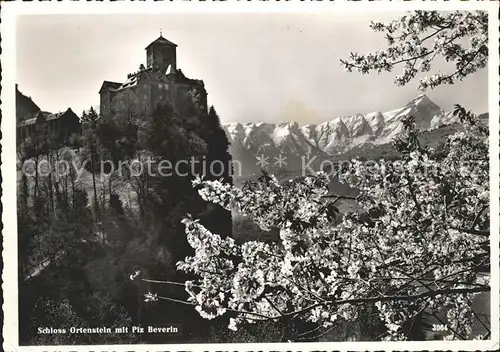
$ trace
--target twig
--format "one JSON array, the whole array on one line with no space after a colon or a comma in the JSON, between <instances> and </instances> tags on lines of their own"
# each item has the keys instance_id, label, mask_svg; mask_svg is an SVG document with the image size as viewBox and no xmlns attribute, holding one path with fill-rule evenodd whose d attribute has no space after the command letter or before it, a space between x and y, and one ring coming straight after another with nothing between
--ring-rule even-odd
<instances>
[{"instance_id":1,"label":"twig","mask_svg":"<svg viewBox=\"0 0 500 352\"><path fill-rule=\"evenodd\" d=\"M337 195L333 194L331 195L325 195L321 197L324 198L336 198L331 204L333 204L340 199L345 199L356 200L360 197L359 196L355 196L341 195Z\"/></svg>"},{"instance_id":2,"label":"twig","mask_svg":"<svg viewBox=\"0 0 500 352\"><path fill-rule=\"evenodd\" d=\"M279 308L267 297L265 297L265 300L270 304L272 308L276 310L282 317L283 315L283 314Z\"/></svg>"},{"instance_id":3,"label":"twig","mask_svg":"<svg viewBox=\"0 0 500 352\"><path fill-rule=\"evenodd\" d=\"M152 280L150 279L138 278L142 281L150 283L167 284L175 285L180 286L185 286L185 283L169 281L157 280ZM191 285L194 287L200 287L202 286L196 285Z\"/></svg>"},{"instance_id":4,"label":"twig","mask_svg":"<svg viewBox=\"0 0 500 352\"><path fill-rule=\"evenodd\" d=\"M258 313L248 311L244 311L236 310L228 308L224 308L229 312L232 312L240 314L251 315L259 317L263 319L272 320L273 320L279 317L274 317L268 316ZM160 296L156 296L156 298L174 302L192 306L195 306L196 304L189 302L181 300L168 297Z\"/></svg>"},{"instance_id":5,"label":"twig","mask_svg":"<svg viewBox=\"0 0 500 352\"><path fill-rule=\"evenodd\" d=\"M479 221L480 217L484 211L487 207L488 206L484 205L483 206L480 210L476 215L469 229L470 230L474 230L475 227Z\"/></svg>"},{"instance_id":6,"label":"twig","mask_svg":"<svg viewBox=\"0 0 500 352\"><path fill-rule=\"evenodd\" d=\"M450 228L458 231L463 232L474 235L485 237L489 237L490 235L490 231L480 230L476 230L464 228L456 227L452 227Z\"/></svg>"},{"instance_id":7,"label":"twig","mask_svg":"<svg viewBox=\"0 0 500 352\"><path fill-rule=\"evenodd\" d=\"M461 289L445 289L441 290L429 291L414 295L394 296L372 297L368 298L348 299L335 301L316 303L304 308L297 311L291 312L284 315L285 316L299 315L320 306L331 305L335 306L345 304L373 303L387 301L408 301L415 300L428 297L434 297L438 295L445 295L462 294L482 292L486 292L490 291L490 288L478 287L477 288Z\"/></svg>"}]
</instances>

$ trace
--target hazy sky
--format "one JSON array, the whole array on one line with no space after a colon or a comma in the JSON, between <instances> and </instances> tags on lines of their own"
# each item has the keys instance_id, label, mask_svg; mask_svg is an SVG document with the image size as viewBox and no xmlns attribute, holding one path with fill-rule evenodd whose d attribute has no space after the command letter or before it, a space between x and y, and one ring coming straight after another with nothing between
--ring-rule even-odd
<instances>
[{"instance_id":1,"label":"hazy sky","mask_svg":"<svg viewBox=\"0 0 500 352\"><path fill-rule=\"evenodd\" d=\"M52 15L19 17L17 28L17 81L22 92L30 97L44 110L55 112L71 107L77 114L93 105L99 105L98 91L103 80L123 82L127 73L136 71L141 63L146 63L145 47L158 37L162 27L164 37L177 44L177 64L189 78L204 79L210 103L214 105L223 122L242 121L259 121L278 122L294 120L300 123L316 123L341 115L350 115L358 112L385 111L402 106L417 95L417 81L403 88L392 84L398 69L391 73L365 75L345 72L339 62L340 58L347 58L351 52L370 52L385 47L384 35L372 31L368 26L371 20L386 20L396 17L398 13L304 14L239 14L92 15ZM444 86L426 94L446 111L458 102L477 112L487 111L487 72L484 70L453 86Z\"/></svg>"}]
</instances>

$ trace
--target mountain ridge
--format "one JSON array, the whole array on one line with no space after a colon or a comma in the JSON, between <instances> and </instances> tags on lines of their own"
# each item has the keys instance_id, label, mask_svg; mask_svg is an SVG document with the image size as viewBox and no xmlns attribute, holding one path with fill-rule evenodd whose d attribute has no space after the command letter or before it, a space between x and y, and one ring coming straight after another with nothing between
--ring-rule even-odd
<instances>
[{"instance_id":1,"label":"mountain ridge","mask_svg":"<svg viewBox=\"0 0 500 352\"><path fill-rule=\"evenodd\" d=\"M250 122L244 123L239 122L227 123L222 125L231 144L230 151L234 160L239 160L247 169L246 174L258 173L264 165L254 165L259 157L268 157L268 170L278 172L282 169L296 169L300 167L301 159L305 156L320 161L344 154L351 150L375 147L388 144L403 133L403 118L410 115L415 117L417 128L423 131L431 131L446 126L455 124L459 119L450 112L446 112L436 104L425 94L420 94L401 107L386 112L376 111L365 113L359 113L349 116L337 116L330 120L317 124L300 125L292 121L275 124L263 122L254 123ZM280 165L277 169L271 165L280 156L285 156L288 162L286 166Z\"/></svg>"}]
</instances>

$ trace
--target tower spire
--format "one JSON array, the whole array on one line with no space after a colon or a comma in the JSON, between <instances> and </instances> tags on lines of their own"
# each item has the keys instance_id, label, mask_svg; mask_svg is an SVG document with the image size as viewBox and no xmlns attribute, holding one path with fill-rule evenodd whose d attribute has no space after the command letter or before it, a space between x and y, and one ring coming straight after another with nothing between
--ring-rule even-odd
<instances>
[{"instance_id":1,"label":"tower spire","mask_svg":"<svg viewBox=\"0 0 500 352\"><path fill-rule=\"evenodd\" d=\"M176 68L176 49L177 45L171 42L163 37L163 30L164 29L160 28L160 37L155 40L146 47L147 61L147 68L154 68L162 72L164 75L169 65L171 65L172 72L175 72Z\"/></svg>"}]
</instances>

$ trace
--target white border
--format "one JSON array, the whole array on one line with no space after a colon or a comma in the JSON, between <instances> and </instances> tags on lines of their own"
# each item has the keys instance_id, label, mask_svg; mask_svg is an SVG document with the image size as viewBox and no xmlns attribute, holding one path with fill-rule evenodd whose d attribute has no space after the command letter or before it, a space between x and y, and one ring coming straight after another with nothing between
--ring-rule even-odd
<instances>
[{"instance_id":1,"label":"white border","mask_svg":"<svg viewBox=\"0 0 500 352\"><path fill-rule=\"evenodd\" d=\"M491 168L491 214L499 214L499 129L499 59L498 55L499 27L498 15L499 5L497 1L421 1L380 1L372 2L362 1L350 2L342 1L328 2L304 1L292 0L287 2L267 1L201 1L135 2L87 2L83 0L79 2L3 2L1 9L2 57L2 90L1 94L2 126L2 195L3 249L4 270L2 274L4 298L4 319L3 334L5 351L156 351L164 350L173 351L230 351L243 350L247 351L312 350L497 350L499 346L499 306L494 302L499 302L499 238L496 230L500 229L499 216L492 216L491 223L492 232L491 243L492 262L491 269L491 340L481 341L435 341L413 342L343 342L321 343L269 343L247 344L179 344L157 345L104 345L82 346L18 346L17 257L16 177L15 138L15 79L16 67L15 44L16 16L23 14L86 14L105 13L126 14L170 12L310 12L337 11L353 12L384 11L401 11L418 9L439 10L489 10L489 96Z\"/></svg>"}]
</instances>

